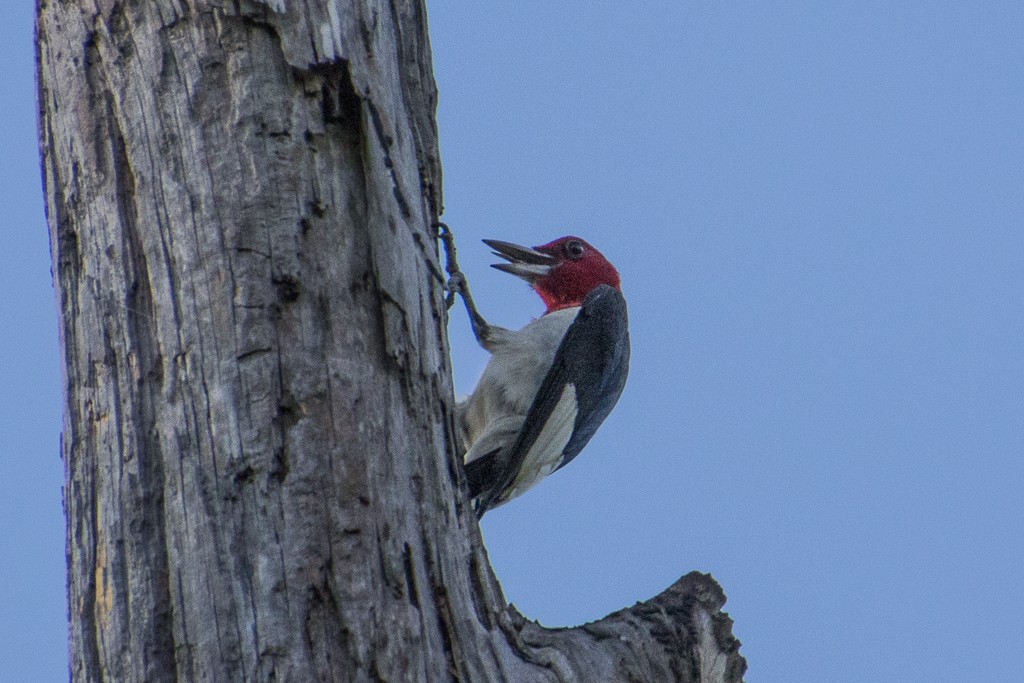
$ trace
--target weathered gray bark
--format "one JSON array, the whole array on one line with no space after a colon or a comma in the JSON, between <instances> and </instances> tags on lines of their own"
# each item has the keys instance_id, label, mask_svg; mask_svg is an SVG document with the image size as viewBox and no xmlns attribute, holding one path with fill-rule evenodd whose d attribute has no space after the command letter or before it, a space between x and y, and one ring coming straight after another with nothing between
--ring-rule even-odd
<instances>
[{"instance_id":1,"label":"weathered gray bark","mask_svg":"<svg viewBox=\"0 0 1024 683\"><path fill-rule=\"evenodd\" d=\"M422 0L82 0L44 0L38 10L41 145L66 376L64 435L72 679L79 681L383 680L396 681L738 681L745 666L720 608L725 599L710 577L690 574L659 597L582 628L548 630L528 622L507 606L486 560L475 521L460 495L440 273L432 226L440 207L440 172L433 114L436 97Z\"/></svg>"}]
</instances>

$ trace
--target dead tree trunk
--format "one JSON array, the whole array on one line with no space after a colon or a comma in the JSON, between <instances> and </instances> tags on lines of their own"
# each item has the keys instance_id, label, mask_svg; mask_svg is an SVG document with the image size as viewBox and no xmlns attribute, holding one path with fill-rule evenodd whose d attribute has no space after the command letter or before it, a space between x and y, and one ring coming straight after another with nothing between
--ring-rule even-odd
<instances>
[{"instance_id":1,"label":"dead tree trunk","mask_svg":"<svg viewBox=\"0 0 1024 683\"><path fill-rule=\"evenodd\" d=\"M77 681L613 681L739 681L745 666L720 608L725 598L711 578L691 573L659 597L585 627L549 630L528 622L507 606L487 563L475 521L462 496L451 418L453 401L433 222L441 207L433 76L422 0L82 0L39 0L37 28L41 143L65 368L64 462L72 678Z\"/></svg>"}]
</instances>

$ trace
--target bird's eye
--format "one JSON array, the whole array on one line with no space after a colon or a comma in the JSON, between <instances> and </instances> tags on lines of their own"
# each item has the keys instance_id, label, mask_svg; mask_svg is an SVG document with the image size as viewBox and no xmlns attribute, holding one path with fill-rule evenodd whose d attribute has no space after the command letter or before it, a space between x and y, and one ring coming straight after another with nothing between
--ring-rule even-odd
<instances>
[{"instance_id":1,"label":"bird's eye","mask_svg":"<svg viewBox=\"0 0 1024 683\"><path fill-rule=\"evenodd\" d=\"M564 250L567 257L574 260L581 258L583 255L585 250L583 244L577 240L570 240L564 245Z\"/></svg>"}]
</instances>

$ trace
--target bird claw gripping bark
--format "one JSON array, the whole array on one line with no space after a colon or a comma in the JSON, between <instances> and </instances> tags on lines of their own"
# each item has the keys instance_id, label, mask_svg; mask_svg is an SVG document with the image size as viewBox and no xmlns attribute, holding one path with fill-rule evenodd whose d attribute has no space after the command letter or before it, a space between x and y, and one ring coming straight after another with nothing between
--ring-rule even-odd
<instances>
[{"instance_id":1,"label":"bird claw gripping bark","mask_svg":"<svg viewBox=\"0 0 1024 683\"><path fill-rule=\"evenodd\" d=\"M468 313L474 334L478 342L483 346L488 338L490 326L478 311L470 293L467 279L458 266L454 236L450 228L444 222L437 222L438 236L444 247L446 261L445 269L449 277L445 285L446 293L445 300L446 306L449 310L454 304L456 295L460 295L463 299Z\"/></svg>"},{"instance_id":2,"label":"bird claw gripping bark","mask_svg":"<svg viewBox=\"0 0 1024 683\"><path fill-rule=\"evenodd\" d=\"M450 310L454 303L457 293L468 287L464 276L459 269L456 258L456 250L454 242L454 236L447 224L436 221L435 226L438 231L438 237L441 241L444 249L446 262L445 269L449 277L445 285L446 294L445 298L446 308Z\"/></svg>"}]
</instances>

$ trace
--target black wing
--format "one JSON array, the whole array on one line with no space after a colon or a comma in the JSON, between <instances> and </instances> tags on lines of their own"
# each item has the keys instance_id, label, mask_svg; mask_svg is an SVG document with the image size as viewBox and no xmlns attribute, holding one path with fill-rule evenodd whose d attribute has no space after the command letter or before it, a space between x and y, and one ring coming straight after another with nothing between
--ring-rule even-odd
<instances>
[{"instance_id":1,"label":"black wing","mask_svg":"<svg viewBox=\"0 0 1024 683\"><path fill-rule=\"evenodd\" d=\"M581 451L616 404L625 384L628 372L629 354L628 318L625 300L619 290L607 285L600 285L588 294L577 317L568 329L555 355L554 360L529 410L523 426L512 446L482 457L466 465L472 498L478 498L478 514L482 515L490 507L499 502L515 481L525 457L547 423L567 384L574 385L577 404L577 413L573 432L561 455L561 460L555 469L563 467Z\"/></svg>"}]
</instances>

